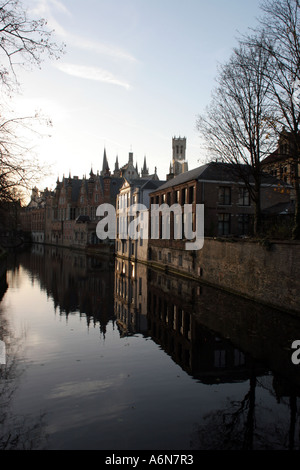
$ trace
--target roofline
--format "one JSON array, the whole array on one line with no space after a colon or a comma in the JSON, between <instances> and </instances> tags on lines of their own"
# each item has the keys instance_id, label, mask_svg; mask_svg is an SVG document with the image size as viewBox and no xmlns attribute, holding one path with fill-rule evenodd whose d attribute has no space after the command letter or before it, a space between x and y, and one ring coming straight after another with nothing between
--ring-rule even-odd
<instances>
[{"instance_id":1,"label":"roofline","mask_svg":"<svg viewBox=\"0 0 300 470\"><path fill-rule=\"evenodd\" d=\"M158 189L151 192L150 195L157 192L162 191L167 191L171 189L176 190L176 186L181 186L188 183L192 182L219 184L241 185L246 186L246 183L243 181L236 181L212 180L200 179L194 178L196 179L189 180L183 183L178 183L178 185L168 186L170 187L164 188L158 188ZM261 183L260 187L278 187L278 183L274 182L266 183ZM286 188L292 188L294 187L290 184L280 180L276 180L281 183L280 184L280 185L285 187ZM254 182L250 182L248 183L250 186L254 186L255 184Z\"/></svg>"}]
</instances>

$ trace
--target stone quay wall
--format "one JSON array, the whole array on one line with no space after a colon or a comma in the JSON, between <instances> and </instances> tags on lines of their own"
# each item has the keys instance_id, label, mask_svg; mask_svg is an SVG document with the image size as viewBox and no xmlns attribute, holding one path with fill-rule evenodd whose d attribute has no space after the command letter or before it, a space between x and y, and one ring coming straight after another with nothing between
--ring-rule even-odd
<instances>
[{"instance_id":1,"label":"stone quay wall","mask_svg":"<svg viewBox=\"0 0 300 470\"><path fill-rule=\"evenodd\" d=\"M192 252L181 249L168 248L167 246L151 246L151 253L150 264L158 268L200 280L205 283L221 288L225 290L292 313L300 313L300 242L288 241L260 241L206 238L202 250Z\"/></svg>"}]
</instances>

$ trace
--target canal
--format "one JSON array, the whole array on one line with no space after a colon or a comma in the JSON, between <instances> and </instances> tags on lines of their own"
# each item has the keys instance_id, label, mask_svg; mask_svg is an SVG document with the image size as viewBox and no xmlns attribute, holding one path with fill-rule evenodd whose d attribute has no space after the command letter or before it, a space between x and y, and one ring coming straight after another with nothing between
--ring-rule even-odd
<instances>
[{"instance_id":1,"label":"canal","mask_svg":"<svg viewBox=\"0 0 300 470\"><path fill-rule=\"evenodd\" d=\"M150 269L146 266L119 259L91 256L78 252L39 245L9 256L0 278L0 340L4 342L6 350L5 364L0 365L0 449L99 450L184 450L261 449L265 450L299 449L300 421L299 407L300 387L300 367L292 363L292 342L300 338L300 319L195 282Z\"/></svg>"}]
</instances>

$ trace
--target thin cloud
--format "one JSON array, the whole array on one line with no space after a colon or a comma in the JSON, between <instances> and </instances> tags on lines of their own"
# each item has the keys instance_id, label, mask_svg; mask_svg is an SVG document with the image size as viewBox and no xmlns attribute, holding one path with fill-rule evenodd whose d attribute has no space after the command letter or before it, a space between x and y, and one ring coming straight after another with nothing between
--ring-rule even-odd
<instances>
[{"instance_id":1,"label":"thin cloud","mask_svg":"<svg viewBox=\"0 0 300 470\"><path fill-rule=\"evenodd\" d=\"M58 0L50 0L50 3L53 4L56 9L70 16L71 16L71 14L70 12L64 4Z\"/></svg>"},{"instance_id":2,"label":"thin cloud","mask_svg":"<svg viewBox=\"0 0 300 470\"><path fill-rule=\"evenodd\" d=\"M92 51L96 53L106 55L114 58L126 60L132 62L137 62L136 58L129 53L123 50L118 48L111 45L107 45L99 42L90 40L82 37L70 34L65 32L64 37L65 42L74 46L80 49ZM61 28L60 29L60 33L62 33Z\"/></svg>"},{"instance_id":3,"label":"thin cloud","mask_svg":"<svg viewBox=\"0 0 300 470\"><path fill-rule=\"evenodd\" d=\"M71 13L63 3L58 0L32 0L32 1L34 5L32 9L33 13L39 16L46 16L47 18L52 16L51 11L51 7L54 7L56 10L61 12L71 17Z\"/></svg>"},{"instance_id":4,"label":"thin cloud","mask_svg":"<svg viewBox=\"0 0 300 470\"><path fill-rule=\"evenodd\" d=\"M59 11L71 17L70 11L58 0L35 0L32 12L39 17L46 17L49 27L54 30L56 35L61 37L68 46L72 46L82 50L87 50L113 58L120 59L132 62L136 62L137 60L132 54L122 49L110 44L105 44L101 42L88 39L79 35L73 34L67 31L58 23L51 10Z\"/></svg>"},{"instance_id":5,"label":"thin cloud","mask_svg":"<svg viewBox=\"0 0 300 470\"><path fill-rule=\"evenodd\" d=\"M58 63L54 65L61 71L67 74L75 77L84 79L97 81L110 84L119 86L124 88L128 90L132 87L126 82L117 78L113 74L108 71L95 67L86 66L73 64L69 63Z\"/></svg>"}]
</instances>

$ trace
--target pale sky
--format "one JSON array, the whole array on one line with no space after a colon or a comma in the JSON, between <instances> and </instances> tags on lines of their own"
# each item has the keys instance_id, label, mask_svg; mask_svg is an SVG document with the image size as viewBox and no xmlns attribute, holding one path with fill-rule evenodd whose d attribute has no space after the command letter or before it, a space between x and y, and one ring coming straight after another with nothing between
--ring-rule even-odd
<instances>
[{"instance_id":1,"label":"pale sky","mask_svg":"<svg viewBox=\"0 0 300 470\"><path fill-rule=\"evenodd\" d=\"M21 71L18 76L22 89L22 94L14 98L14 111L24 114L40 109L53 120L53 128L44 131L52 136L32 141L41 160L53 164L53 174L45 179L40 189L55 187L56 177L70 174L79 176L88 175L92 166L94 171L101 170L104 147L112 171L117 154L120 166L127 163L130 150L134 155L134 160L140 170L145 156L151 174L156 166L160 179L165 179L168 172L172 154L172 136L183 136L187 137L187 158L190 169L200 166L205 160L196 128L197 115L209 104L218 65L228 58L236 42L238 31L245 32L247 28L257 24L256 19L260 13L259 0L53 0L23 0L31 15L46 18L50 28L55 30L54 40L66 42L66 51L59 61L44 60L41 70Z\"/></svg>"}]
</instances>

